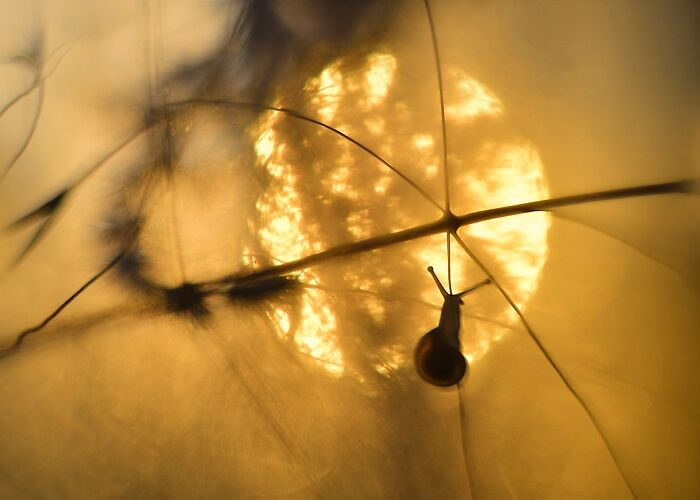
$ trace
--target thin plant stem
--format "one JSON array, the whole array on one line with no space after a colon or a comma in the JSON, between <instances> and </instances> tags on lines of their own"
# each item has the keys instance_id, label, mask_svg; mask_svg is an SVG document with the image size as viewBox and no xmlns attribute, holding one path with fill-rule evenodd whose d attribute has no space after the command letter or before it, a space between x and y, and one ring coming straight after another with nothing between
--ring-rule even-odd
<instances>
[{"instance_id":1,"label":"thin plant stem","mask_svg":"<svg viewBox=\"0 0 700 500\"><path fill-rule=\"evenodd\" d=\"M479 211L460 216L444 217L435 221L392 233L337 246L302 258L256 271L232 274L204 284L217 284L260 279L280 275L314 266L330 260L390 246L420 238L449 231L454 234L458 228L474 223L526 213L549 210L553 208L612 199L673 193L689 193L698 182L697 178L678 181L582 194L549 199Z\"/></svg>"}]
</instances>

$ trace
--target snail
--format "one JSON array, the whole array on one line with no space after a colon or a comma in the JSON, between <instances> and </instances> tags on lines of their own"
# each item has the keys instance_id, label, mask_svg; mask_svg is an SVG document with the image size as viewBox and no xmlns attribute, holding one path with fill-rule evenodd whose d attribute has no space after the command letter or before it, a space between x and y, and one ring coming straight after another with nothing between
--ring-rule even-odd
<instances>
[{"instance_id":1,"label":"snail","mask_svg":"<svg viewBox=\"0 0 700 500\"><path fill-rule=\"evenodd\" d=\"M417 372L422 379L435 386L446 387L457 384L464 376L468 367L467 362L460 350L459 334L460 326L460 307L463 303L461 297L491 282L490 278L486 279L457 294L447 293L431 266L426 268L433 278L444 299L438 326L421 337L414 351L414 359Z\"/></svg>"}]
</instances>

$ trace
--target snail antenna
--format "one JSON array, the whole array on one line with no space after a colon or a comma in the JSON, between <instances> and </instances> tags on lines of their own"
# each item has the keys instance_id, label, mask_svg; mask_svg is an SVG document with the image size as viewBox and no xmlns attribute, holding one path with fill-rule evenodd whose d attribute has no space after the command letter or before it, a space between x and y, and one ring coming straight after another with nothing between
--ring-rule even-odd
<instances>
[{"instance_id":1,"label":"snail antenna","mask_svg":"<svg viewBox=\"0 0 700 500\"><path fill-rule=\"evenodd\" d=\"M491 283L491 279L488 278L472 286L457 294L456 295L457 297L461 297L474 291L483 286L487 285Z\"/></svg>"},{"instance_id":2,"label":"snail antenna","mask_svg":"<svg viewBox=\"0 0 700 500\"><path fill-rule=\"evenodd\" d=\"M440 291L443 298L447 298L450 294L447 293L439 279L434 272L433 266L429 266L427 269L433 278L437 286Z\"/></svg>"}]
</instances>

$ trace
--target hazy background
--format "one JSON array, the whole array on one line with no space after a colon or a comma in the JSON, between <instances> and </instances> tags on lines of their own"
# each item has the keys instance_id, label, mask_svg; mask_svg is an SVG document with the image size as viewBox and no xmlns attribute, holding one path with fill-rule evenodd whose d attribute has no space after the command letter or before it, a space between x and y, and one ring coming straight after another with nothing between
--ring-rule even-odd
<instances>
[{"instance_id":1,"label":"hazy background","mask_svg":"<svg viewBox=\"0 0 700 500\"><path fill-rule=\"evenodd\" d=\"M493 286L465 299L462 341L472 371L458 389L438 390L422 382L413 371L412 350L420 336L438 323L440 299L424 267L432 264L446 282L444 237L429 238L325 263L300 276L307 288L261 301L211 300L209 320L200 324L167 312L160 301L110 272L16 353L0 359L0 498L625 498L696 498L700 493L699 298L700 216L697 196L672 195L581 206L462 229L460 234L522 308L533 329L592 412L613 453ZM438 205L444 204L439 96L430 32L423 3L264 1L249 4L205 1L123 1L102 5L57 0L23 4L0 2L0 102L3 106L30 86L39 67L46 81L0 116L0 167L27 146L0 184L0 223L4 228L76 182L101 158L143 127L148 108L193 98L262 103L291 108L345 131L415 180ZM700 149L699 5L695 2L465 2L439 1L432 6L444 78L451 204L458 213L538 199L698 176ZM282 115L220 106L196 106L175 116L168 128L149 128L72 190L45 236L17 266L11 265L40 222L4 230L1 235L0 342L9 345L19 331L39 322L106 263L125 242L101 237L109 221L143 217L138 247L145 260L144 274L161 288L216 278L247 267L262 267L434 220L441 211L365 152L320 127ZM457 291L485 277L453 241L453 281ZM174 174L161 173L169 152Z\"/></svg>"}]
</instances>

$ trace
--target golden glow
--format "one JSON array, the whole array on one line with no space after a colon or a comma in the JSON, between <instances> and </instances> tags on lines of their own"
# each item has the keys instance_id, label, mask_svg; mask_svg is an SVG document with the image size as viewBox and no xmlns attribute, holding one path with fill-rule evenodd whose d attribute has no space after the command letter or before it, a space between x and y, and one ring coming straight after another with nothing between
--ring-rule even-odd
<instances>
[{"instance_id":1,"label":"golden glow","mask_svg":"<svg viewBox=\"0 0 700 500\"><path fill-rule=\"evenodd\" d=\"M423 150L427 149L430 150L434 147L434 141L432 136L428 134L417 134L412 137L413 145L416 149Z\"/></svg>"},{"instance_id":2,"label":"golden glow","mask_svg":"<svg viewBox=\"0 0 700 500\"><path fill-rule=\"evenodd\" d=\"M269 254L281 261L290 261L321 250L320 228L305 221L297 178L308 178L308 172L288 158L288 149L295 146L280 141L276 128L280 113L268 113L261 121L256 131L255 151L258 165L268 173L269 188L259 197L256 206L261 220L257 232L262 245ZM388 54L371 54L367 59L363 70L346 77L341 70L339 61L323 69L319 75L307 82L306 89L310 96L310 107L327 124L337 118L340 100L349 88L358 94L360 107L377 107L385 99L391 85L396 67L396 60ZM336 328L337 320L331 304L320 290L308 290L302 297L300 318L293 324L290 312L280 307L267 315L281 337L291 336L299 351L306 354L321 364L331 374L338 375L344 372L343 355L337 344ZM330 162L317 162L313 168L321 174L317 180L319 192L336 199L343 198L355 203L361 196L382 196L393 180L387 175L382 175L367 193L359 192L352 180L353 159L348 141L338 140L336 145L342 153ZM367 210L357 210L349 213L344 221L346 229L356 239L369 237L371 226ZM367 119L368 128L378 134L384 130L384 121L380 116ZM378 321L383 318L384 308L368 304L368 312Z\"/></svg>"},{"instance_id":3,"label":"golden glow","mask_svg":"<svg viewBox=\"0 0 700 500\"><path fill-rule=\"evenodd\" d=\"M389 186L393 182L393 178L388 175L383 175L374 183L374 192L378 194L384 194Z\"/></svg>"},{"instance_id":4,"label":"golden glow","mask_svg":"<svg viewBox=\"0 0 700 500\"><path fill-rule=\"evenodd\" d=\"M274 128L279 113L273 112L266 115L261 122L255 144L255 150L259 166L265 169L269 175L270 186L255 203L262 223L257 232L263 247L276 259L284 262L296 259L320 249L320 240L311 237L309 230L302 231L303 218L301 202L297 187L297 168L286 159L286 144L279 142ZM336 325L335 315L325 297L318 292L313 290L305 293L302 299L300 318L297 325L292 325L290 312L280 306L267 314L280 337L292 335L297 348L324 366L328 372L336 375L343 373L342 353L334 346L337 342L334 332ZM337 190L342 191L341 186L348 173L339 168L334 181ZM322 101L319 106L327 106L329 101Z\"/></svg>"},{"instance_id":5,"label":"golden glow","mask_svg":"<svg viewBox=\"0 0 700 500\"><path fill-rule=\"evenodd\" d=\"M368 215L366 209L361 211L356 211L347 216L345 221L347 229L353 236L356 240L368 238L371 234L369 224Z\"/></svg>"},{"instance_id":6,"label":"golden glow","mask_svg":"<svg viewBox=\"0 0 700 500\"><path fill-rule=\"evenodd\" d=\"M373 290L373 280L368 276L366 274L353 271L347 271L344 276L344 282L347 282L349 286L353 289L364 290ZM381 273L381 270L377 270L378 273Z\"/></svg>"},{"instance_id":7,"label":"golden glow","mask_svg":"<svg viewBox=\"0 0 700 500\"><path fill-rule=\"evenodd\" d=\"M295 345L300 352L309 356L327 371L334 375L341 375L344 371L343 354L337 346L338 341L336 329L336 320L335 315L323 292L315 289L307 289L301 299L300 312L297 325L292 325L290 312L284 307L277 307L269 311L267 315L280 338L286 339L291 336Z\"/></svg>"},{"instance_id":8,"label":"golden glow","mask_svg":"<svg viewBox=\"0 0 700 500\"><path fill-rule=\"evenodd\" d=\"M384 322L386 314L385 306L383 301L376 297L372 296L368 296L365 298L367 310L375 323L380 324Z\"/></svg>"},{"instance_id":9,"label":"golden glow","mask_svg":"<svg viewBox=\"0 0 700 500\"><path fill-rule=\"evenodd\" d=\"M343 355L337 345L336 318L324 294L320 290L310 289L305 293L301 309L301 324L294 334L294 341L300 351L308 354L317 361L329 372L336 375L340 375L344 372Z\"/></svg>"},{"instance_id":10,"label":"golden glow","mask_svg":"<svg viewBox=\"0 0 700 500\"><path fill-rule=\"evenodd\" d=\"M291 326L290 321L289 313L282 308L278 308L274 310L272 319L274 324L278 326L278 333L283 337L289 334Z\"/></svg>"},{"instance_id":11,"label":"golden glow","mask_svg":"<svg viewBox=\"0 0 700 500\"><path fill-rule=\"evenodd\" d=\"M311 165L299 165L291 158L310 145L311 138L303 139L300 144L285 143L278 128L280 113L269 113L262 117L255 134L255 151L259 165L268 175L268 188L258 199L257 206L260 222L257 232L262 246L271 256L282 261L294 260L323 249L322 229L313 217L306 221L299 180L314 182L323 207L343 198L348 204L341 226L356 240L371 238L374 220L367 206L382 206L385 211L394 209L390 232L414 225L407 211L400 210L400 201L387 196L396 179L389 171L364 175L353 146L339 137L326 143L334 155L314 159ZM356 121L357 110L370 111L384 103L392 86L397 67L396 59L389 54L375 53L367 56L364 62L345 75L341 61L334 62L308 81L305 88L311 112L327 123L342 122L344 132L351 133L350 128L360 126L370 135L379 136L385 132L387 117L370 112ZM453 170L452 186L478 207L495 207L548 197L540 160L535 148L525 142L485 144L465 174ZM545 214L531 214L478 224L465 229L470 237L480 240L479 251L486 252L497 263L499 275L507 277L510 292L517 303L524 304L535 289L546 257L546 240L549 222ZM337 336L338 321L333 305L325 293L317 288L304 292L297 316L281 307L268 314L279 335L293 340L298 350L316 360L331 374L343 374L346 369ZM477 117L495 117L504 113L500 101L480 83L457 70L449 74L456 97L445 110L449 122L468 122ZM414 167L426 179L437 179L442 169L433 134L417 131L408 138ZM470 322L470 331L463 334L464 347L469 361L475 361L508 332L508 328L486 323ZM444 234L420 241L420 249L413 256L417 273L432 265L446 287L448 283ZM485 278L454 241L452 265L453 291L458 291ZM394 281L376 269L371 277L359 270L345 273L344 280L351 288L379 293ZM376 371L388 375L406 361L401 353L382 346ZM387 321L387 312L381 298L368 296L363 300L368 316L378 326ZM426 274L426 285L420 299L435 303L440 299ZM391 137L378 143L379 154L389 157L398 146ZM391 107L402 121L411 119L410 109L401 101ZM504 305L500 310L484 312L516 321L511 309ZM349 98L355 107L340 106ZM352 118L342 116L348 108L353 114Z\"/></svg>"},{"instance_id":12,"label":"golden glow","mask_svg":"<svg viewBox=\"0 0 700 500\"><path fill-rule=\"evenodd\" d=\"M274 151L276 142L275 137L274 131L268 128L261 134L255 144L255 150L259 161L264 163L268 161Z\"/></svg>"},{"instance_id":13,"label":"golden glow","mask_svg":"<svg viewBox=\"0 0 700 500\"><path fill-rule=\"evenodd\" d=\"M338 109L340 97L344 92L342 72L338 69L339 61L324 69L318 77L312 79L307 83L306 90L312 95L311 102L316 109L321 119L325 122L331 122L334 118Z\"/></svg>"},{"instance_id":14,"label":"golden glow","mask_svg":"<svg viewBox=\"0 0 700 500\"><path fill-rule=\"evenodd\" d=\"M465 357L470 364L486 354L493 345L501 341L510 330L502 326L498 325L475 322L470 330L469 335L481 340L468 342L468 348L464 354Z\"/></svg>"},{"instance_id":15,"label":"golden glow","mask_svg":"<svg viewBox=\"0 0 700 500\"><path fill-rule=\"evenodd\" d=\"M456 103L452 104L446 106L445 111L446 117L459 122L468 121L480 116L497 116L502 114L502 105L500 101L478 81L467 76L461 70L454 70L449 73L451 78L457 80L455 85Z\"/></svg>"},{"instance_id":16,"label":"golden glow","mask_svg":"<svg viewBox=\"0 0 700 500\"><path fill-rule=\"evenodd\" d=\"M365 111L370 111L383 103L392 85L397 67L397 61L393 55L385 53L373 53L367 56L364 70L345 75L341 70L341 61L337 61L323 69L318 76L310 79L304 89L311 95L310 102L322 120L327 123L332 123L337 115L340 100L347 90L361 94L357 104ZM373 118L368 121L368 129L376 134L381 133L385 127L382 119Z\"/></svg>"},{"instance_id":17,"label":"golden glow","mask_svg":"<svg viewBox=\"0 0 700 500\"><path fill-rule=\"evenodd\" d=\"M385 120L378 116L373 116L364 120L364 124L366 128L371 134L375 135L379 135L385 132Z\"/></svg>"},{"instance_id":18,"label":"golden glow","mask_svg":"<svg viewBox=\"0 0 700 500\"><path fill-rule=\"evenodd\" d=\"M414 163L420 167L425 178L430 179L435 178L439 171L437 164L439 159L435 152L435 142L434 138L431 134L423 133L415 134L411 137L411 145L415 151Z\"/></svg>"},{"instance_id":19,"label":"golden glow","mask_svg":"<svg viewBox=\"0 0 700 500\"><path fill-rule=\"evenodd\" d=\"M397 65L396 58L392 55L384 53L373 53L368 58L368 67L364 75L365 81L366 98L361 102L363 107L367 109L373 108L383 103L388 93L390 87L393 81Z\"/></svg>"},{"instance_id":20,"label":"golden glow","mask_svg":"<svg viewBox=\"0 0 700 500\"><path fill-rule=\"evenodd\" d=\"M297 176L294 167L285 160L285 144L279 144L273 128L278 112L268 113L262 124L262 129L255 144L255 150L259 164L270 174L270 188L256 201L256 207L261 217L262 225L258 231L267 248L273 256L283 262L299 258L309 252L313 242L299 230L302 218L301 205L296 187Z\"/></svg>"},{"instance_id":21,"label":"golden glow","mask_svg":"<svg viewBox=\"0 0 700 500\"><path fill-rule=\"evenodd\" d=\"M536 289L542 268L547 258L547 236L550 225L549 214L540 212L526 214L483 222L466 227L462 230L470 236L470 240L478 240L478 251L488 253L492 265L497 266L499 276L507 282L509 294L516 304L526 304L530 296ZM474 198L488 206L502 206L546 198L548 194L543 175L543 167L537 151L526 142L507 144L486 144L481 151L476 162L488 166L479 174L468 173L459 177L457 184ZM463 338L468 360L475 360L486 353L492 344L499 341L509 331L502 327L477 323ZM503 313L510 322L520 321L511 307L503 301Z\"/></svg>"},{"instance_id":22,"label":"golden glow","mask_svg":"<svg viewBox=\"0 0 700 500\"><path fill-rule=\"evenodd\" d=\"M360 193L353 187L349 181L351 174L348 164L352 161L346 149L345 154L338 159L339 165L333 168L327 167L328 172L321 180L322 186L335 195L343 197L352 200L356 200L360 197ZM343 148L347 149L347 142L343 142Z\"/></svg>"},{"instance_id":23,"label":"golden glow","mask_svg":"<svg viewBox=\"0 0 700 500\"><path fill-rule=\"evenodd\" d=\"M379 352L379 357L381 361L375 365L375 370L382 375L387 376L391 376L396 371L406 364L407 361L403 353L395 346L381 348Z\"/></svg>"}]
</instances>

